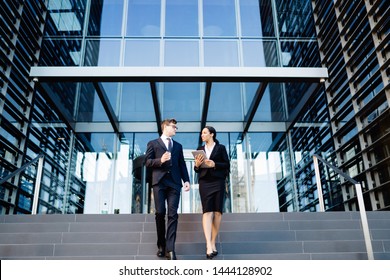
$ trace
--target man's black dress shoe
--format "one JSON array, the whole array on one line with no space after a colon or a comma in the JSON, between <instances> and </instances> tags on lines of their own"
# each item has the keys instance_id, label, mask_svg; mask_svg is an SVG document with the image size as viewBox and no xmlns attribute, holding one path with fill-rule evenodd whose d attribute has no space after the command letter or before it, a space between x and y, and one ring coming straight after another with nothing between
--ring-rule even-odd
<instances>
[{"instance_id":1,"label":"man's black dress shoe","mask_svg":"<svg viewBox=\"0 0 390 280\"><path fill-rule=\"evenodd\" d=\"M164 257L165 255L165 248L163 247L158 247L157 256L160 257Z\"/></svg>"},{"instance_id":2,"label":"man's black dress shoe","mask_svg":"<svg viewBox=\"0 0 390 280\"><path fill-rule=\"evenodd\" d=\"M177 259L176 255L174 251L169 251L171 252L167 252L166 255L166 259L169 260L177 260Z\"/></svg>"}]
</instances>

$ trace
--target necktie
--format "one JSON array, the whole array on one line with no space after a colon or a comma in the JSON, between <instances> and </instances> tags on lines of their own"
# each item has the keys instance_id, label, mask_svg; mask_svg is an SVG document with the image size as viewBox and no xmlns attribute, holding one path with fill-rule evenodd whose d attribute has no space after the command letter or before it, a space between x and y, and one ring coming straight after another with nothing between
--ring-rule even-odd
<instances>
[{"instance_id":1,"label":"necktie","mask_svg":"<svg viewBox=\"0 0 390 280\"><path fill-rule=\"evenodd\" d=\"M168 144L168 151L171 152L172 148L172 143L171 138L167 138Z\"/></svg>"}]
</instances>

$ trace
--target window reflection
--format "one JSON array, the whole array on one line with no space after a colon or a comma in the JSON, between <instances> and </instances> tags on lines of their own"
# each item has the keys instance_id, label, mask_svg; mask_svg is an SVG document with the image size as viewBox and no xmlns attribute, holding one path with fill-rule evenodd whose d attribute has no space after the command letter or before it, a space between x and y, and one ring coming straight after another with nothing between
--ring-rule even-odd
<instances>
[{"instance_id":1,"label":"window reflection","mask_svg":"<svg viewBox=\"0 0 390 280\"><path fill-rule=\"evenodd\" d=\"M162 90L160 96L162 111L163 118L174 118L180 121L199 121L201 113L200 111L201 105L201 93L203 88L204 90L204 85L200 83L163 83L158 87Z\"/></svg>"},{"instance_id":2,"label":"window reflection","mask_svg":"<svg viewBox=\"0 0 390 280\"><path fill-rule=\"evenodd\" d=\"M203 24L204 28L203 32L205 36L213 37L218 36L237 36L236 20L235 11L235 0L209 0L207 1L203 1L203 14L204 20Z\"/></svg>"},{"instance_id":3,"label":"window reflection","mask_svg":"<svg viewBox=\"0 0 390 280\"><path fill-rule=\"evenodd\" d=\"M111 198L112 188L111 178L113 178L115 169L114 155L115 155L114 145L115 141L115 135L110 133L93 133L89 134L85 134L84 138L90 140L91 151L85 152L82 155L82 166L78 167L81 171L83 175L83 179L86 184L84 214L99 213L103 214L111 212L112 206L112 202Z\"/></svg>"},{"instance_id":4,"label":"window reflection","mask_svg":"<svg viewBox=\"0 0 390 280\"><path fill-rule=\"evenodd\" d=\"M124 83L122 88L122 92L120 104L120 121L155 121L155 117L150 85L149 83Z\"/></svg>"},{"instance_id":5,"label":"window reflection","mask_svg":"<svg viewBox=\"0 0 390 280\"><path fill-rule=\"evenodd\" d=\"M276 42L272 41L247 40L243 40L242 43L243 62L243 66L248 67L274 67L278 66L277 59L278 57L276 45Z\"/></svg>"},{"instance_id":6,"label":"window reflection","mask_svg":"<svg viewBox=\"0 0 390 280\"><path fill-rule=\"evenodd\" d=\"M160 50L160 40L126 40L125 55L124 66L159 66Z\"/></svg>"},{"instance_id":7,"label":"window reflection","mask_svg":"<svg viewBox=\"0 0 390 280\"><path fill-rule=\"evenodd\" d=\"M81 122L90 122L94 121L99 122L108 122L108 117L99 98L93 85L91 84L83 84L80 93L80 97L77 120Z\"/></svg>"},{"instance_id":8,"label":"window reflection","mask_svg":"<svg viewBox=\"0 0 390 280\"><path fill-rule=\"evenodd\" d=\"M88 40L87 42L85 56L84 66L120 66L121 40L107 40L101 39L103 40Z\"/></svg>"},{"instance_id":9,"label":"window reflection","mask_svg":"<svg viewBox=\"0 0 390 280\"><path fill-rule=\"evenodd\" d=\"M165 34L167 36L199 36L198 25L198 0L185 0L187 1L179 0L166 0L166 11Z\"/></svg>"},{"instance_id":10,"label":"window reflection","mask_svg":"<svg viewBox=\"0 0 390 280\"><path fill-rule=\"evenodd\" d=\"M41 52L46 54L42 56L39 65L42 66L79 66L81 59L81 49L82 41L80 40L56 39L52 38L43 40L43 43Z\"/></svg>"},{"instance_id":11,"label":"window reflection","mask_svg":"<svg viewBox=\"0 0 390 280\"><path fill-rule=\"evenodd\" d=\"M277 11L278 21L280 36L285 37L308 37L315 38L315 31L313 15L311 3L310 1L297 1L292 5L291 1L276 0L276 7Z\"/></svg>"},{"instance_id":12,"label":"window reflection","mask_svg":"<svg viewBox=\"0 0 390 280\"><path fill-rule=\"evenodd\" d=\"M53 0L48 2L48 8L50 17L48 17L48 24L46 28L46 32L51 35L82 35L84 20L85 16L86 0L76 0L72 1L68 0Z\"/></svg>"},{"instance_id":13,"label":"window reflection","mask_svg":"<svg viewBox=\"0 0 390 280\"><path fill-rule=\"evenodd\" d=\"M242 121L243 119L242 105L241 94L241 85L238 83L213 83L211 90L210 103L209 105L208 120L213 121Z\"/></svg>"},{"instance_id":14,"label":"window reflection","mask_svg":"<svg viewBox=\"0 0 390 280\"><path fill-rule=\"evenodd\" d=\"M199 42L197 41L170 40L165 42L165 49L164 66L199 66Z\"/></svg>"},{"instance_id":15,"label":"window reflection","mask_svg":"<svg viewBox=\"0 0 390 280\"><path fill-rule=\"evenodd\" d=\"M267 87L262 98L258 108L254 117L254 121L273 121L277 122L286 120L283 100L284 100L282 87L280 84L270 83Z\"/></svg>"},{"instance_id":16,"label":"window reflection","mask_svg":"<svg viewBox=\"0 0 390 280\"><path fill-rule=\"evenodd\" d=\"M160 36L160 28L161 6L161 0L129 0L128 7L128 16L127 29L126 36L136 36L151 37Z\"/></svg>"},{"instance_id":17,"label":"window reflection","mask_svg":"<svg viewBox=\"0 0 390 280\"><path fill-rule=\"evenodd\" d=\"M260 4L258 0L246 0L244 1L240 0L240 8L241 30L241 36L251 36L262 37L263 35L261 23L260 19L260 15L263 11L260 9L259 4Z\"/></svg>"},{"instance_id":18,"label":"window reflection","mask_svg":"<svg viewBox=\"0 0 390 280\"><path fill-rule=\"evenodd\" d=\"M204 66L239 66L238 55L238 48L237 41L206 40L204 42Z\"/></svg>"},{"instance_id":19,"label":"window reflection","mask_svg":"<svg viewBox=\"0 0 390 280\"><path fill-rule=\"evenodd\" d=\"M124 0L111 0L109 1L91 1L91 8L90 19L88 27L88 34L94 36L120 36L121 34L123 13L123 8Z\"/></svg>"}]
</instances>

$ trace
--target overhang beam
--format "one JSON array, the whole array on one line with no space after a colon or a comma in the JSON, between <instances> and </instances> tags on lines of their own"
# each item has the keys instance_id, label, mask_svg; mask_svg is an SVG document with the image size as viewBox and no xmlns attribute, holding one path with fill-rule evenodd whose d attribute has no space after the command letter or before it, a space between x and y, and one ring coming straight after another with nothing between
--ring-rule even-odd
<instances>
[{"instance_id":1,"label":"overhang beam","mask_svg":"<svg viewBox=\"0 0 390 280\"><path fill-rule=\"evenodd\" d=\"M87 67L45 66L31 67L30 76L34 81L38 82L317 82L322 82L328 78L328 73L327 68L305 67Z\"/></svg>"}]
</instances>

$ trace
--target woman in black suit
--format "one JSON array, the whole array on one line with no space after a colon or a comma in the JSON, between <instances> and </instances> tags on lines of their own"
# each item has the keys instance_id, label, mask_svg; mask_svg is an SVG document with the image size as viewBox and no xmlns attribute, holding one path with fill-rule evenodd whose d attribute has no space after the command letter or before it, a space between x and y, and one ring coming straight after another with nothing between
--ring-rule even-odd
<instances>
[{"instance_id":1,"label":"woman in black suit","mask_svg":"<svg viewBox=\"0 0 390 280\"><path fill-rule=\"evenodd\" d=\"M220 144L216 138L216 131L212 126L207 126L202 130L201 137L203 142L205 142L205 145L198 148L198 150L204 150L206 157L200 154L195 157L195 172L199 174L198 181L203 213L202 220L202 224L206 242L206 258L211 259L217 255L216 240L219 230L221 222L224 200L226 178L230 169L230 163L226 149L224 145Z\"/></svg>"}]
</instances>

